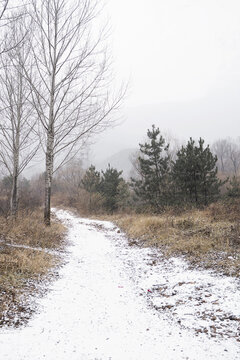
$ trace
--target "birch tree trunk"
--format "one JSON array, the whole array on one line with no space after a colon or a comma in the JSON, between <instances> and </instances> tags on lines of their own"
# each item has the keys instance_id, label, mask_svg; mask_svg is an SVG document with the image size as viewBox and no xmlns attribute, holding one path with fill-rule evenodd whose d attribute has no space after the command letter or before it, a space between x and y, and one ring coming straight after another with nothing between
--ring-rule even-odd
<instances>
[{"instance_id":1,"label":"birch tree trunk","mask_svg":"<svg viewBox=\"0 0 240 360\"><path fill-rule=\"evenodd\" d=\"M52 184L53 172L54 150L54 109L55 103L56 81L56 77L57 57L56 50L57 52L58 30L58 19L56 16L54 24L53 49L51 53L51 87L50 96L49 117L49 121L47 131L46 159L45 185L45 193L44 216L44 221L45 225L50 226L51 222L51 196Z\"/></svg>"},{"instance_id":2,"label":"birch tree trunk","mask_svg":"<svg viewBox=\"0 0 240 360\"><path fill-rule=\"evenodd\" d=\"M11 200L10 205L11 215L14 219L17 215L18 209L18 177L14 172L12 182Z\"/></svg>"},{"instance_id":3,"label":"birch tree trunk","mask_svg":"<svg viewBox=\"0 0 240 360\"><path fill-rule=\"evenodd\" d=\"M48 133L47 145L46 158L46 163L45 184L45 194L44 215L44 221L45 225L49 226L51 222L51 191L52 187L53 169L53 147L54 141L53 132L50 130Z\"/></svg>"},{"instance_id":4,"label":"birch tree trunk","mask_svg":"<svg viewBox=\"0 0 240 360\"><path fill-rule=\"evenodd\" d=\"M17 216L18 208L18 187L19 167L19 146L20 132L20 128L17 129L16 138L16 143L14 146L14 150L13 159L14 157L13 164L12 184L11 196L10 205L11 216L15 218Z\"/></svg>"},{"instance_id":5,"label":"birch tree trunk","mask_svg":"<svg viewBox=\"0 0 240 360\"><path fill-rule=\"evenodd\" d=\"M22 72L18 72L18 84L15 91L16 93L15 98L19 99L16 104L16 122L12 121L12 131L13 163L12 186L10 205L11 216L15 218L17 216L18 208L18 188L19 166L20 147L21 125L21 118L23 103L23 76ZM13 114L12 115L14 118Z\"/></svg>"}]
</instances>

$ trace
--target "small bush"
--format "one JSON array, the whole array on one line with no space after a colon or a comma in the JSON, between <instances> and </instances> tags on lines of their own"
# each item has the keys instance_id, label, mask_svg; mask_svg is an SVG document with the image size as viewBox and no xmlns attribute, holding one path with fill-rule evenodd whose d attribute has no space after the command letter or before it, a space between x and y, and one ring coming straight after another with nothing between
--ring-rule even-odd
<instances>
[{"instance_id":1,"label":"small bush","mask_svg":"<svg viewBox=\"0 0 240 360\"><path fill-rule=\"evenodd\" d=\"M215 221L225 220L230 221L237 221L239 220L240 208L240 199L236 198L237 199L226 199L216 203L211 204L206 210L212 220Z\"/></svg>"}]
</instances>

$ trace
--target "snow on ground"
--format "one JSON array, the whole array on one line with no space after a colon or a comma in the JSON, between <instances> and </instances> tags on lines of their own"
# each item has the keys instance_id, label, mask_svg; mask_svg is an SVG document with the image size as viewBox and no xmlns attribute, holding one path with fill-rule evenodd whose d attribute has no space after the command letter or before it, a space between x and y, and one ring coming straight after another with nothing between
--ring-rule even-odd
<instances>
[{"instance_id":1,"label":"snow on ground","mask_svg":"<svg viewBox=\"0 0 240 360\"><path fill-rule=\"evenodd\" d=\"M11 248L27 249L36 251L45 252L54 255L59 255L59 251L38 247L33 247L31 246L18 244L10 243L5 242L5 240L0 240L0 247L2 243L4 246L13 247Z\"/></svg>"},{"instance_id":2,"label":"snow on ground","mask_svg":"<svg viewBox=\"0 0 240 360\"><path fill-rule=\"evenodd\" d=\"M66 211L57 211L57 215L69 228L68 236L70 244L66 256L68 262L60 271L60 279L54 282L48 295L39 300L39 312L23 329L0 330L0 359L13 360L35 360L39 359L56 360L122 360L215 359L240 359L240 348L236 336L238 326L240 293L236 281L230 278L217 277L206 271L190 271L184 262L178 259L164 260L154 250L128 246L126 239L112 223L81 219ZM218 328L221 324L225 326L221 332ZM217 327L215 332L211 326Z\"/></svg>"}]
</instances>

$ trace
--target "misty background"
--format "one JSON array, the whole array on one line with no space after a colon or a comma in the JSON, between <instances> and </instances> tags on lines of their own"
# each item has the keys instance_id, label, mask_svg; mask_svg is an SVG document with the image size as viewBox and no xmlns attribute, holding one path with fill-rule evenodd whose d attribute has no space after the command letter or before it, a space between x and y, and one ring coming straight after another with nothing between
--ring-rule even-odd
<instances>
[{"instance_id":1,"label":"misty background","mask_svg":"<svg viewBox=\"0 0 240 360\"><path fill-rule=\"evenodd\" d=\"M197 138L202 137L208 144L220 138L232 137L236 139L240 134L239 127L240 109L240 24L239 20L240 4L239 0L130 0L112 0L107 2L103 15L108 18L111 30L110 43L117 85L122 82L129 82L128 92L115 127L109 128L103 133L95 137L84 154L85 165L92 163L103 169L109 163L120 169L130 169L129 155L137 149L139 142L144 141L147 130L154 123L161 131L170 133L181 141L185 141L190 137ZM31 173L37 169L33 164L28 171ZM80 153L79 158L84 156Z\"/></svg>"}]
</instances>

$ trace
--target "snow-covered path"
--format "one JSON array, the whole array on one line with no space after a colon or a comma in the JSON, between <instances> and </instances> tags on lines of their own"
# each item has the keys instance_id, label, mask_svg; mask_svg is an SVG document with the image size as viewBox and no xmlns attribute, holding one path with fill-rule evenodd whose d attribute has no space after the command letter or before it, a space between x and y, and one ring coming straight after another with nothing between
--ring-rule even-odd
<instances>
[{"instance_id":1,"label":"snow-covered path","mask_svg":"<svg viewBox=\"0 0 240 360\"><path fill-rule=\"evenodd\" d=\"M112 224L108 223L81 219L65 211L58 211L57 215L69 228L68 236L71 243L67 256L68 263L60 270L60 279L53 284L51 290L45 298L39 300L40 311L25 328L13 330L0 330L0 360L35 360L39 359L56 360L129 360L202 359L240 359L239 343L234 339L216 340L201 334L197 338L192 331L182 329L147 306L146 296L140 296L138 287L131 277L123 261L124 250L115 244L114 235L117 231Z\"/></svg>"}]
</instances>

